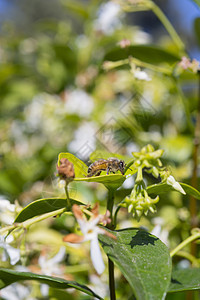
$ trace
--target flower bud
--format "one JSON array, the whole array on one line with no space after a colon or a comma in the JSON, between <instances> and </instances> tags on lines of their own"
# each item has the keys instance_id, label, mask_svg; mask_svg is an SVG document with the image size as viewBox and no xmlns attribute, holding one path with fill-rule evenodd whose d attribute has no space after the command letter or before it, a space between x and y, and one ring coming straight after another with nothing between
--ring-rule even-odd
<instances>
[{"instance_id":1,"label":"flower bud","mask_svg":"<svg viewBox=\"0 0 200 300\"><path fill-rule=\"evenodd\" d=\"M61 180L72 181L75 176L74 168L72 163L66 158L61 158L59 163L60 163L57 167L58 174Z\"/></svg>"}]
</instances>

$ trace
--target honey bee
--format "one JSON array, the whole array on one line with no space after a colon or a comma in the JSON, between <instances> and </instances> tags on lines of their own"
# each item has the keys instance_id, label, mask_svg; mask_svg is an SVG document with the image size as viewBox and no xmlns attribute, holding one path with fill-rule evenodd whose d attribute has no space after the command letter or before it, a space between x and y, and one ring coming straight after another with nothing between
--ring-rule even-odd
<instances>
[{"instance_id":1,"label":"honey bee","mask_svg":"<svg viewBox=\"0 0 200 300\"><path fill-rule=\"evenodd\" d=\"M96 161L89 166L88 169L87 177L98 176L100 175L102 171L107 171L107 176L110 172L114 173L118 171L120 171L122 175L124 175L125 167L125 162L116 158L109 158L107 159L101 159L97 161Z\"/></svg>"}]
</instances>

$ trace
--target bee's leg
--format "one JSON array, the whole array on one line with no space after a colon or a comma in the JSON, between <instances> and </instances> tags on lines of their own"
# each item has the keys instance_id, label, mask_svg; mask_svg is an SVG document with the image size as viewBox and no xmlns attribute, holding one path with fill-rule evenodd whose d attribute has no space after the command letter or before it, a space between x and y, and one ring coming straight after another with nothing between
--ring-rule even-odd
<instances>
[{"instance_id":1,"label":"bee's leg","mask_svg":"<svg viewBox=\"0 0 200 300\"><path fill-rule=\"evenodd\" d=\"M99 176L101 173L101 171L98 171L95 175L95 176Z\"/></svg>"},{"instance_id":2,"label":"bee's leg","mask_svg":"<svg viewBox=\"0 0 200 300\"><path fill-rule=\"evenodd\" d=\"M109 175L110 169L108 166L107 171L107 175Z\"/></svg>"}]
</instances>

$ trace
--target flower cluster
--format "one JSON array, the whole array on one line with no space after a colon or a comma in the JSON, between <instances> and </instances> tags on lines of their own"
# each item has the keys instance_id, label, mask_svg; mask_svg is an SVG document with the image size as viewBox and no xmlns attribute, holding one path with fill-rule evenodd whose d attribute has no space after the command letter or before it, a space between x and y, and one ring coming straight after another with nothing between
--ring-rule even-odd
<instances>
[{"instance_id":1,"label":"flower cluster","mask_svg":"<svg viewBox=\"0 0 200 300\"><path fill-rule=\"evenodd\" d=\"M188 58L185 56L184 55L178 65L184 70L190 70L194 73L198 73L196 72L200 69L199 62L195 59L192 60L192 61Z\"/></svg>"},{"instance_id":2,"label":"flower cluster","mask_svg":"<svg viewBox=\"0 0 200 300\"><path fill-rule=\"evenodd\" d=\"M156 211L156 209L155 205L159 200L159 196L158 196L154 199L149 196L144 186L144 184L143 182L138 184L136 183L133 190L132 191L130 196L125 198L125 199L121 205L122 207L126 207L128 208L128 212L133 214L136 218L139 221L143 213L146 215L147 215L149 210L153 213L157 212Z\"/></svg>"},{"instance_id":3,"label":"flower cluster","mask_svg":"<svg viewBox=\"0 0 200 300\"><path fill-rule=\"evenodd\" d=\"M142 148L140 152L133 152L132 154L135 158L134 167L138 168L138 175L136 181L137 182L141 181L143 180L141 172L143 168L149 173L150 173L156 178L158 178L161 172L163 172L162 163L160 159L163 154L164 150L158 149L160 150L155 150L153 146L149 144L148 145Z\"/></svg>"}]
</instances>

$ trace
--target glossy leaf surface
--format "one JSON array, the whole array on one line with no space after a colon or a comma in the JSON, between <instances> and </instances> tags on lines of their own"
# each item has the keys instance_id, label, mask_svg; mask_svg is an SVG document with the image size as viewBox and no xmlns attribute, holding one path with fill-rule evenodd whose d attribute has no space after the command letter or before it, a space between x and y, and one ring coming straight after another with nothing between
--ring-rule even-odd
<instances>
[{"instance_id":1,"label":"glossy leaf surface","mask_svg":"<svg viewBox=\"0 0 200 300\"><path fill-rule=\"evenodd\" d=\"M79 159L73 155L69 153L60 153L59 156L58 160L59 162L61 158L66 158L71 162L73 163L75 172L75 177L74 181L78 181L95 182L104 184L107 188L116 189L122 185L126 178L127 177L120 174L112 174L106 175L106 172L102 172L102 175L98 176L87 177L87 174L88 166L83 162Z\"/></svg>"},{"instance_id":2,"label":"glossy leaf surface","mask_svg":"<svg viewBox=\"0 0 200 300\"><path fill-rule=\"evenodd\" d=\"M173 64L180 60L180 57L176 56L176 55L165 50L160 47L151 45L133 45L135 46L131 46L124 49L117 47L108 52L104 58L104 60L109 61L116 61L126 59L130 56L131 56L147 63L155 64L159 64L164 63Z\"/></svg>"},{"instance_id":3,"label":"glossy leaf surface","mask_svg":"<svg viewBox=\"0 0 200 300\"><path fill-rule=\"evenodd\" d=\"M164 299L171 277L171 260L168 249L158 238L145 231L131 228L117 231L110 231L118 238L115 240L105 235L99 237L102 246L105 252L108 256L119 268L131 286L135 294L136 298L140 300L155 299L159 300Z\"/></svg>"},{"instance_id":4,"label":"glossy leaf surface","mask_svg":"<svg viewBox=\"0 0 200 300\"><path fill-rule=\"evenodd\" d=\"M151 193L156 194L165 193L171 191L178 191L172 187L172 186L165 183L160 183L162 184L155 184L147 187L147 192L151 194ZM191 186L184 183L180 183L181 187L183 188L186 193L187 194L192 196L200 200L200 192Z\"/></svg>"},{"instance_id":5,"label":"glossy leaf surface","mask_svg":"<svg viewBox=\"0 0 200 300\"><path fill-rule=\"evenodd\" d=\"M176 270L172 272L172 276L171 283L169 287L168 292L175 292L191 290L196 290L200 289L200 269L195 268L193 269L186 269Z\"/></svg>"},{"instance_id":6,"label":"glossy leaf surface","mask_svg":"<svg viewBox=\"0 0 200 300\"><path fill-rule=\"evenodd\" d=\"M47 284L52 287L63 289L72 288L74 288L83 292L91 296L96 297L101 300L101 297L97 295L90 289L86 286L78 283L74 281L68 281L61 278L54 277L43 275L41 275L29 272L22 272L1 268L0 269L0 289L1 289L15 282L25 280L34 280Z\"/></svg>"},{"instance_id":7,"label":"glossy leaf surface","mask_svg":"<svg viewBox=\"0 0 200 300\"><path fill-rule=\"evenodd\" d=\"M41 215L46 213L55 211L62 208L66 207L67 203L67 200L63 198L49 198L47 199L43 199L37 200L33 202L28 205L23 209L20 212L17 216L15 220L15 222L23 222L27 220L28 219ZM81 202L71 199L70 200L72 205L76 203L77 204L82 204Z\"/></svg>"}]
</instances>

